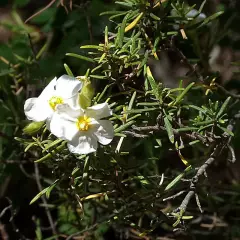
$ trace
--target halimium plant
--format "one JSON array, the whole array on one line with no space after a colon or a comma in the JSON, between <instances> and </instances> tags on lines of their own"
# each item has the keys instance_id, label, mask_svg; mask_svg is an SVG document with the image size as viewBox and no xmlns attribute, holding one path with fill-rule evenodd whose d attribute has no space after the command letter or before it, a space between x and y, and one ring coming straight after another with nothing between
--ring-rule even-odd
<instances>
[{"instance_id":1,"label":"halimium plant","mask_svg":"<svg viewBox=\"0 0 240 240\"><path fill-rule=\"evenodd\" d=\"M160 228L168 231L184 229L189 221L207 209L207 197L211 198L207 174L209 169L225 155L224 161L236 161L232 143L234 127L238 117L238 96L230 93L218 84L219 74L212 72L208 63L209 53L221 34L220 30L211 35L205 33L215 28L216 20L223 12L218 12L208 17L202 12L205 2L200 7L187 5L184 1L152 0L126 0L115 2L119 10L104 12L103 15L109 15L114 26L111 30L106 26L104 33L104 41L96 45L88 45L80 46L84 54L66 53L67 56L79 59L79 65L83 61L89 62L89 69L80 76L74 76L70 66L64 64L67 74L50 81L38 98L27 99L24 106L25 116L32 121L23 131L33 137L18 140L22 142L29 154L34 154L36 163L51 169L51 179L46 186L31 202L32 204L44 195L51 200L54 208L58 209L58 220L56 228L58 233L69 235L68 239L88 233L91 238L99 239L102 232L111 227L117 231L119 226L133 229L132 234L145 235L157 235ZM163 52L172 54L187 70L185 74L170 80L158 75L157 71L168 59L161 57ZM177 81L177 86L168 89L166 81ZM175 71L170 67L167 71Z\"/></svg>"}]
</instances>

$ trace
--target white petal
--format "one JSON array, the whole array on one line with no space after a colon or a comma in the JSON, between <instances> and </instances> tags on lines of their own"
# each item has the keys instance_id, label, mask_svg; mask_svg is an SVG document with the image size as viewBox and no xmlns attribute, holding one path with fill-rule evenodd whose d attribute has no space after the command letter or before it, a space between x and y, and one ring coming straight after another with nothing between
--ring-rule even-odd
<instances>
[{"instance_id":1,"label":"white petal","mask_svg":"<svg viewBox=\"0 0 240 240\"><path fill-rule=\"evenodd\" d=\"M53 111L50 107L46 101L41 101L41 99L37 98L30 98L26 100L24 106L24 110L25 114L29 120L36 121L43 121L47 119L47 118L51 118Z\"/></svg>"},{"instance_id":2,"label":"white petal","mask_svg":"<svg viewBox=\"0 0 240 240\"><path fill-rule=\"evenodd\" d=\"M203 13L202 13L198 16L199 20L204 20L206 17L207 16Z\"/></svg>"},{"instance_id":3,"label":"white petal","mask_svg":"<svg viewBox=\"0 0 240 240\"><path fill-rule=\"evenodd\" d=\"M88 154L96 151L98 146L97 140L95 136L86 133L85 135L76 136L72 141L68 143L68 147L70 152L78 154Z\"/></svg>"},{"instance_id":4,"label":"white petal","mask_svg":"<svg viewBox=\"0 0 240 240\"><path fill-rule=\"evenodd\" d=\"M186 16L190 18L194 18L197 14L198 15L199 12L195 9L193 9L187 13Z\"/></svg>"},{"instance_id":5,"label":"white petal","mask_svg":"<svg viewBox=\"0 0 240 240\"><path fill-rule=\"evenodd\" d=\"M79 132L77 127L76 122L67 120L67 119L56 113L54 113L50 122L49 126L52 133L54 135L59 138L70 141L75 137L78 133Z\"/></svg>"},{"instance_id":6,"label":"white petal","mask_svg":"<svg viewBox=\"0 0 240 240\"><path fill-rule=\"evenodd\" d=\"M107 117L112 115L112 112L107 103L101 103L103 104L98 104L91 107L88 107L86 110L86 115L93 118L97 120L102 118Z\"/></svg>"},{"instance_id":7,"label":"white petal","mask_svg":"<svg viewBox=\"0 0 240 240\"><path fill-rule=\"evenodd\" d=\"M54 94L57 81L57 80L56 76L44 89L38 98L42 100L43 102L43 100L47 101L53 96L55 96L55 94Z\"/></svg>"},{"instance_id":8,"label":"white petal","mask_svg":"<svg viewBox=\"0 0 240 240\"><path fill-rule=\"evenodd\" d=\"M109 144L112 140L114 136L114 131L113 126L111 122L112 121L106 120L98 120L98 124L95 124L94 127L94 135L96 135L98 142L99 142L104 145L105 145Z\"/></svg>"},{"instance_id":9,"label":"white petal","mask_svg":"<svg viewBox=\"0 0 240 240\"><path fill-rule=\"evenodd\" d=\"M67 104L60 104L56 106L56 113L57 113L63 116L63 117L68 119L74 121L73 119L75 119L75 120L79 117L84 115L84 113L82 109L80 108L72 108Z\"/></svg>"},{"instance_id":10,"label":"white petal","mask_svg":"<svg viewBox=\"0 0 240 240\"><path fill-rule=\"evenodd\" d=\"M78 97L78 92L81 90L82 86L82 82L73 77L67 75L63 75L57 80L56 87L56 94L64 98L64 100L71 100L73 97L76 101Z\"/></svg>"}]
</instances>

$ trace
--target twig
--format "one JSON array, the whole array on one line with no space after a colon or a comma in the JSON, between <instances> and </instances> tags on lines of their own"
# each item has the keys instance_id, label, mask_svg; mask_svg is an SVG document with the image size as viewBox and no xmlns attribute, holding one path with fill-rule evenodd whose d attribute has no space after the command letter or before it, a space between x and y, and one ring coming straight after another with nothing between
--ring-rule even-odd
<instances>
[{"instance_id":1,"label":"twig","mask_svg":"<svg viewBox=\"0 0 240 240\"><path fill-rule=\"evenodd\" d=\"M10 205L6 207L2 210L0 214L0 218L2 218L6 212L7 210L12 208L12 207L11 203Z\"/></svg>"},{"instance_id":2,"label":"twig","mask_svg":"<svg viewBox=\"0 0 240 240\"><path fill-rule=\"evenodd\" d=\"M58 240L57 233L54 222L53 221L50 211L47 204L47 201L44 195L41 196L41 197L43 204L44 202L46 214L50 225L53 233L56 237L56 240ZM34 163L35 171L36 182L38 187L39 191L42 191L43 189L42 184L41 186L39 171L38 164L36 163Z\"/></svg>"},{"instance_id":3,"label":"twig","mask_svg":"<svg viewBox=\"0 0 240 240\"><path fill-rule=\"evenodd\" d=\"M37 52L36 54L32 41L31 36L28 32L29 44L30 42L30 47L32 51L34 58L35 62L37 59L36 58Z\"/></svg>"},{"instance_id":4,"label":"twig","mask_svg":"<svg viewBox=\"0 0 240 240\"><path fill-rule=\"evenodd\" d=\"M232 93L224 88L224 87L217 83L215 83L217 87L227 95L228 95L236 99L240 99L240 95Z\"/></svg>"},{"instance_id":5,"label":"twig","mask_svg":"<svg viewBox=\"0 0 240 240\"><path fill-rule=\"evenodd\" d=\"M234 150L232 146L228 145L227 148L228 146L229 151L231 154L231 159L227 159L232 163L234 163L236 160L236 158Z\"/></svg>"},{"instance_id":6,"label":"twig","mask_svg":"<svg viewBox=\"0 0 240 240\"><path fill-rule=\"evenodd\" d=\"M91 19L89 15L87 14L86 13L86 17L88 29L90 39L90 43L93 43L93 39L92 26Z\"/></svg>"},{"instance_id":7,"label":"twig","mask_svg":"<svg viewBox=\"0 0 240 240\"><path fill-rule=\"evenodd\" d=\"M36 13L31 16L26 20L25 19L25 23L26 23L30 20L36 16L40 14L47 9L56 2L56 0L52 0L49 4L40 10Z\"/></svg>"},{"instance_id":8,"label":"twig","mask_svg":"<svg viewBox=\"0 0 240 240\"><path fill-rule=\"evenodd\" d=\"M192 190L190 191L189 191L187 195L185 197L178 209L183 210L184 213L186 209L189 202L194 195L195 193L196 192Z\"/></svg>"},{"instance_id":9,"label":"twig","mask_svg":"<svg viewBox=\"0 0 240 240\"><path fill-rule=\"evenodd\" d=\"M141 138L145 138L149 136L150 135L143 134L139 134L134 132L128 131L123 131L122 133L132 137Z\"/></svg>"},{"instance_id":10,"label":"twig","mask_svg":"<svg viewBox=\"0 0 240 240\"><path fill-rule=\"evenodd\" d=\"M186 192L187 191L180 191L180 192L169 197L163 199L163 201L165 201L169 200L174 199L179 196Z\"/></svg>"},{"instance_id":11,"label":"twig","mask_svg":"<svg viewBox=\"0 0 240 240\"><path fill-rule=\"evenodd\" d=\"M200 176L202 176L208 167L215 161L216 157L216 155L221 154L221 152L224 147L224 145L220 145L216 147L215 148L213 152L210 157L205 162L198 170L196 174L191 180L190 186L190 190L186 196L185 197L178 209L176 209L176 211L180 210L183 212L185 212L190 200L195 194L195 186L198 182Z\"/></svg>"},{"instance_id":12,"label":"twig","mask_svg":"<svg viewBox=\"0 0 240 240\"><path fill-rule=\"evenodd\" d=\"M199 81L203 82L204 81L202 76L198 71L196 68L197 68L197 65L194 66L190 63L189 62L187 58L180 49L178 49L175 45L173 39L174 41L174 37L173 37L170 42L171 49L175 51L186 65L187 65L192 72L193 73L195 74Z\"/></svg>"},{"instance_id":13,"label":"twig","mask_svg":"<svg viewBox=\"0 0 240 240\"><path fill-rule=\"evenodd\" d=\"M197 205L201 213L203 213L203 212L200 201L198 196L199 195L195 193L195 197Z\"/></svg>"},{"instance_id":14,"label":"twig","mask_svg":"<svg viewBox=\"0 0 240 240\"><path fill-rule=\"evenodd\" d=\"M207 139L199 134L195 132L191 133L192 134L181 132L177 131L179 130L173 129L173 133L176 135L184 136L188 138L193 141L196 140L200 140L203 144L207 144ZM137 131L158 131L163 130L161 131L166 131L166 128L158 124L154 125L156 126L150 126L138 127L134 125L132 125L132 128Z\"/></svg>"},{"instance_id":15,"label":"twig","mask_svg":"<svg viewBox=\"0 0 240 240\"><path fill-rule=\"evenodd\" d=\"M67 238L66 239L66 240L70 240L79 235L85 232L92 230L98 226L99 224L107 222L117 214L115 213L113 213L107 216L105 216L101 219L91 226L85 229L78 232L72 234ZM123 211L127 209L125 208L128 208L138 204L136 201L134 201L130 203L126 205L125 205L115 212L118 212L118 214Z\"/></svg>"},{"instance_id":16,"label":"twig","mask_svg":"<svg viewBox=\"0 0 240 240\"><path fill-rule=\"evenodd\" d=\"M19 231L19 230L15 224L14 219L14 218L17 213L15 209L14 210L12 202L7 196L6 198L9 203L8 209L11 211L11 216L9 220L9 222L10 222L14 232L18 235L18 239L25 240L31 240L27 238Z\"/></svg>"}]
</instances>

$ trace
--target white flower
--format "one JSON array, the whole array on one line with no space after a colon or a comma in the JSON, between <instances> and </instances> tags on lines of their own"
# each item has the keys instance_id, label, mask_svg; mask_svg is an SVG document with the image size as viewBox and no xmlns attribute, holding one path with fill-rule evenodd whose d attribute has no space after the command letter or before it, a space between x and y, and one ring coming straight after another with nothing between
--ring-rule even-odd
<instances>
[{"instance_id":1,"label":"white flower","mask_svg":"<svg viewBox=\"0 0 240 240\"><path fill-rule=\"evenodd\" d=\"M87 154L96 151L98 146L98 142L104 145L109 144L112 140L114 136L114 130L111 121L107 120L99 120L109 116L112 114L110 109L107 103L103 103L101 104L95 105L84 110L79 108L77 109L73 109L67 104L58 105L56 108L58 114L54 114L49 125L50 131L57 137L68 141L68 146L69 150L73 153L82 154Z\"/></svg>"},{"instance_id":2,"label":"white flower","mask_svg":"<svg viewBox=\"0 0 240 240\"><path fill-rule=\"evenodd\" d=\"M72 107L76 107L78 103L78 93L82 87L82 82L72 77L64 75L57 79L56 77L47 85L38 98L30 98L25 101L24 108L25 114L29 120L32 120L37 122L51 119L52 116L56 109L56 106L60 104L67 103Z\"/></svg>"}]
</instances>

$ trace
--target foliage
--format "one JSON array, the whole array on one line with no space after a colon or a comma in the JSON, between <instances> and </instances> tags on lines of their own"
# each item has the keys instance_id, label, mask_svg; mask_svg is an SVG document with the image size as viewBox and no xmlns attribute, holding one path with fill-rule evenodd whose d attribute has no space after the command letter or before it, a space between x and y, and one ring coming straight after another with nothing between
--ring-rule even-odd
<instances>
[{"instance_id":1,"label":"foliage","mask_svg":"<svg viewBox=\"0 0 240 240\"><path fill-rule=\"evenodd\" d=\"M14 13L19 25L5 24L20 35L2 55L1 86L3 115L1 121L3 125L2 136L8 135L0 139L2 148L1 159L10 160L20 152L20 147L24 146L23 156L34 165L35 176L40 192L32 199L31 204L38 204L40 197L44 204L51 203L51 209L45 206L53 236L57 239L61 237L72 240L76 236L92 239L101 239L113 228L116 234L127 229L128 233L141 237L150 236L154 238L161 236L163 231L171 235L175 231L185 231L188 226L192 227L192 233L199 215L203 217L197 224L206 224L205 220L214 212L221 214L218 210L222 203L229 200L239 208L239 184L228 185L229 192L225 190L220 196L213 174L217 165L227 166L227 162L236 162L234 139L238 139L237 122L239 118L239 96L227 90L222 86L220 73L212 71L209 61L209 56L213 47L226 33L218 27L218 18L224 15L223 11L218 11L204 19L197 20L197 16L204 11L206 0L199 6L192 6L181 0L173 1L122 0L116 2L112 8L100 6L107 10L100 15L107 16L113 22L105 27L96 23L95 28L101 28L102 32L97 33L99 39L87 41L93 35L85 23L81 25L81 30L77 27L83 20L84 14L78 15L78 10L73 10L62 23L58 13L64 9L49 8L31 21L42 26L40 36L36 29L22 22L15 11ZM45 78L50 79L64 71L64 67L67 74L76 76L85 74L95 89L95 95L92 99L92 104L108 102L114 114L110 119L114 123L115 137L110 145L100 147L96 153L87 155L75 155L68 152L66 142L58 139L49 133L45 125L40 124L30 135L21 136L20 127L27 129L22 110L24 101L29 95L27 88L31 84L37 84ZM163 57L162 53L171 54L187 69L186 74L175 77L177 84L169 88L169 81L174 81L173 77L169 78L158 75L156 69L163 67L163 71L170 71L162 62L171 60ZM8 136L16 136L16 152L7 152ZM93 1L89 11L94 21L100 22L93 9L97 9L99 2ZM36 239L43 239L42 222L37 221ZM58 47L54 47L58 33L65 35ZM190 18L186 15L193 9L197 9L198 15ZM55 225L49 212L56 212ZM45 170L41 175L38 168L41 164ZM8 82L14 82L14 94ZM82 43L80 50L75 47L80 41ZM49 21L48 15L55 15ZM34 46L42 46L36 51ZM239 233L230 233L237 237ZM42 37L42 31L46 36Z\"/></svg>"}]
</instances>

